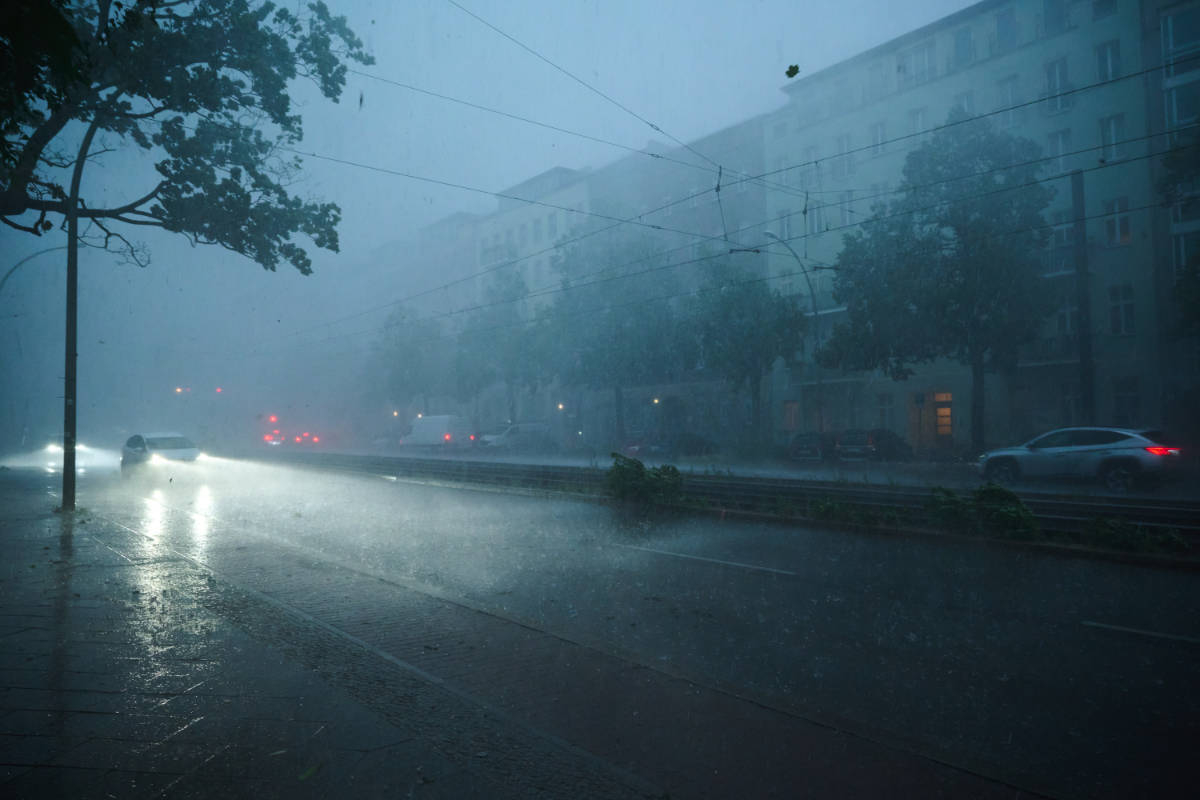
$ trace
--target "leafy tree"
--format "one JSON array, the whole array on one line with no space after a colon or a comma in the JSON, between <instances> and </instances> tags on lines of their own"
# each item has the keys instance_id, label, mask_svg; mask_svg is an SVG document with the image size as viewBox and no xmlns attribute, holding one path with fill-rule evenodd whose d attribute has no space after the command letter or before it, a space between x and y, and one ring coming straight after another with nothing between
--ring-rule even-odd
<instances>
[{"instance_id":1,"label":"leafy tree","mask_svg":"<svg viewBox=\"0 0 1200 800\"><path fill-rule=\"evenodd\" d=\"M703 287L689 305L689 325L694 332L704 367L721 376L736 389L748 387L751 397L751 423L756 445L762 445L763 437L761 385L777 359L791 359L799 348L806 325L806 319L796 305L794 298L784 296L744 270L737 270L723 260L710 265Z\"/></svg>"},{"instance_id":2,"label":"leafy tree","mask_svg":"<svg viewBox=\"0 0 1200 800\"><path fill-rule=\"evenodd\" d=\"M494 273L486 289L484 306L469 318L459 338L459 383L467 397L473 397L490 384L498 380L505 384L509 419L515 421L518 415L516 403L517 393L520 388L536 389L542 375L541 366L533 351L533 335L522 313L521 299L528 293L525 281L518 269L505 269Z\"/></svg>"},{"instance_id":3,"label":"leafy tree","mask_svg":"<svg viewBox=\"0 0 1200 800\"><path fill-rule=\"evenodd\" d=\"M12 168L20 151L14 146L22 127L36 124L40 109L60 105L68 88L82 79L83 50L75 31L65 13L66 0L7 0L0 9L0 73L6 77L0 84L0 160L0 168Z\"/></svg>"},{"instance_id":4,"label":"leafy tree","mask_svg":"<svg viewBox=\"0 0 1200 800\"><path fill-rule=\"evenodd\" d=\"M618 230L585 237L561 250L554 261L564 289L543 316L540 334L554 342L553 362L555 373L564 384L612 390L615 414L615 438L619 442L625 439L624 392L627 388L666 380L680 368L679 346L680 336L676 311L669 298L676 283L667 262L649 240Z\"/></svg>"},{"instance_id":5,"label":"leafy tree","mask_svg":"<svg viewBox=\"0 0 1200 800\"><path fill-rule=\"evenodd\" d=\"M1053 193L1037 181L1039 149L1033 142L999 131L986 119L968 121L962 110L954 110L943 127L908 155L896 201L875 207L876 216L846 237L836 265L835 298L847 307L848 323L839 324L820 355L823 364L851 369L879 369L897 381L912 375L912 365L946 357L969 366L972 377L971 408L972 446L984 447L985 371L1015 368L1021 347L1037 337L1042 322L1051 310L1040 272L1046 234L1041 214Z\"/></svg>"},{"instance_id":6,"label":"leafy tree","mask_svg":"<svg viewBox=\"0 0 1200 800\"><path fill-rule=\"evenodd\" d=\"M48 20L41 44L35 42L30 71L3 96L4 151L0 157L0 220L11 227L36 235L52 228L51 215L88 220L99 232L98 245L120 249L140 262L145 257L112 223L160 228L187 236L194 243L217 244L252 258L268 270L285 261L307 275L312 261L293 237L302 233L317 246L336 251L339 210L335 204L299 200L286 187L301 165L286 149L301 139L301 118L292 111L288 82L299 77L310 79L328 99L337 100L344 86L346 60L372 62L342 17L333 17L323 2L311 3L303 16L268 2L245 0L63 0L54 4L22 0L15 8L38 12ZM97 134L111 149L119 141L153 154L156 175L140 194L112 207L99 207L78 196L79 178ZM2 54L23 55L14 36L25 28L5 16Z\"/></svg>"},{"instance_id":7,"label":"leafy tree","mask_svg":"<svg viewBox=\"0 0 1200 800\"><path fill-rule=\"evenodd\" d=\"M382 384L389 402L404 405L418 400L422 413L430 413L430 398L448 396L456 392L453 343L445 333L443 324L434 318L420 317L409 309L399 308L390 314L384 327L384 332L376 345L372 378L376 380L382 375Z\"/></svg>"}]
</instances>

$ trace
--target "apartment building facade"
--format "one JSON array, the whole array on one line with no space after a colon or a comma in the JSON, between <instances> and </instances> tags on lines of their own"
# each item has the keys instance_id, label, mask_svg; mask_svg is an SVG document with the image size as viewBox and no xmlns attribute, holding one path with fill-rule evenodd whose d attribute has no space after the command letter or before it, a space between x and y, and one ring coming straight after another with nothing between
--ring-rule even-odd
<instances>
[{"instance_id":1,"label":"apartment building facade","mask_svg":"<svg viewBox=\"0 0 1200 800\"><path fill-rule=\"evenodd\" d=\"M1087 422L1127 425L1170 423L1185 387L1171 385L1171 348L1166 345L1172 256L1197 247L1192 220L1169 221L1154 182L1166 124L1195 118L1191 97L1173 89L1148 91L1162 76L1162 56L1152 42L1176 18L1170 6L1126 0L987 0L784 87L790 102L765 123L765 160L775 177L804 192L800 209L795 196L767 193L767 213L776 220L775 235L789 241L800 258L774 247L767 266L773 275L793 275L800 260L816 292L816 339L826 336L843 312L833 294L833 267L846 232L871 215L873 203L888 200L901 181L905 158L956 107L1039 144L1045 157L1041 177L1055 192L1045 216L1051 228L1041 281L1055 308L1014 374L987 377L989 441L1015 440L1047 428ZM970 374L961 364L938 362L922 365L908 381L894 382L880 375L823 370L810 361L790 371L777 408L782 431L884 426L906 437L919 449L949 448L969 441ZM1080 342L1084 334L1092 346L1094 414L1088 418ZM1085 226L1086 307L1081 315L1075 224ZM1073 197L1072 176L1082 183L1082 198ZM1168 105L1177 110L1160 117L1156 104ZM1194 45L1190 38L1174 46L1179 53Z\"/></svg>"}]
</instances>

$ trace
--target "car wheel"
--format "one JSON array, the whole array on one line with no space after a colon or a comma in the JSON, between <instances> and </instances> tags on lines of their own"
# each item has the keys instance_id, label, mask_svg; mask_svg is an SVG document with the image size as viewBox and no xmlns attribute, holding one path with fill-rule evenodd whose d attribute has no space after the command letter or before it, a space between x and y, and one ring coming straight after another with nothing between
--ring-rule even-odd
<instances>
[{"instance_id":1,"label":"car wheel","mask_svg":"<svg viewBox=\"0 0 1200 800\"><path fill-rule=\"evenodd\" d=\"M997 484L1010 484L1016 481L1019 473L1015 463L1010 460L1005 459L994 462L988 464L986 469L985 476L988 481Z\"/></svg>"},{"instance_id":2,"label":"car wheel","mask_svg":"<svg viewBox=\"0 0 1200 800\"><path fill-rule=\"evenodd\" d=\"M1136 475L1135 471L1129 465L1121 463L1115 463L1104 466L1101 471L1100 477L1103 484L1109 491L1118 492L1125 492L1132 488Z\"/></svg>"}]
</instances>

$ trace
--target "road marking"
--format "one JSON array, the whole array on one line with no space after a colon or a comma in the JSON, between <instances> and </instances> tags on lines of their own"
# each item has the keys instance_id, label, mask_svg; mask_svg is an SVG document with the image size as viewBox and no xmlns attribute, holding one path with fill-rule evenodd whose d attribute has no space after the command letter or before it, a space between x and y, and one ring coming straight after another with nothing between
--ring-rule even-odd
<instances>
[{"instance_id":1,"label":"road marking","mask_svg":"<svg viewBox=\"0 0 1200 800\"><path fill-rule=\"evenodd\" d=\"M1196 644L1200 644L1200 638L1191 637L1144 630L1140 629L1085 620L1081 622L1085 626L1105 629L1136 634L1150 637L1159 638Z\"/></svg>"},{"instance_id":2,"label":"road marking","mask_svg":"<svg viewBox=\"0 0 1200 800\"><path fill-rule=\"evenodd\" d=\"M796 572L761 566L698 556L631 545L619 545L626 548L663 555L695 560L753 570L793 576L798 576Z\"/></svg>"}]
</instances>

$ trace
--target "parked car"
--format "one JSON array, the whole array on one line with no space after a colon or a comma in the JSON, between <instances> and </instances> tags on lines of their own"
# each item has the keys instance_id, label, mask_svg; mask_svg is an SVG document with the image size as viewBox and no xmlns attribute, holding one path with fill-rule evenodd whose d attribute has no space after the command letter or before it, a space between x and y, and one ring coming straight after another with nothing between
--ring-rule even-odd
<instances>
[{"instance_id":1,"label":"parked car","mask_svg":"<svg viewBox=\"0 0 1200 800\"><path fill-rule=\"evenodd\" d=\"M874 441L868 430L852 429L840 432L837 437L834 452L838 460L872 459L876 457L876 449Z\"/></svg>"},{"instance_id":2,"label":"parked car","mask_svg":"<svg viewBox=\"0 0 1200 800\"><path fill-rule=\"evenodd\" d=\"M690 458L712 456L718 453L719 448L716 442L700 434L686 431L681 431L665 435L654 433L632 433L621 448L621 453L627 456L643 459L672 459L684 457Z\"/></svg>"},{"instance_id":3,"label":"parked car","mask_svg":"<svg viewBox=\"0 0 1200 800\"><path fill-rule=\"evenodd\" d=\"M1126 491L1137 481L1168 477L1181 467L1182 449L1160 430L1092 427L1073 427L1054 430L1037 437L1022 445L988 451L979 457L977 465L981 476L990 481L1005 483L1024 478L1054 478L1099 479L1110 491Z\"/></svg>"},{"instance_id":4,"label":"parked car","mask_svg":"<svg viewBox=\"0 0 1200 800\"><path fill-rule=\"evenodd\" d=\"M122 476L127 477L141 469L168 462L194 462L202 455L196 444L182 434L174 432L161 432L157 433L135 434L127 439L122 448L120 467Z\"/></svg>"},{"instance_id":5,"label":"parked car","mask_svg":"<svg viewBox=\"0 0 1200 800\"><path fill-rule=\"evenodd\" d=\"M836 435L833 451L837 458L843 460L856 460L905 461L913 458L913 450L902 437L888 429L877 428L873 429L849 429Z\"/></svg>"},{"instance_id":6,"label":"parked car","mask_svg":"<svg viewBox=\"0 0 1200 800\"><path fill-rule=\"evenodd\" d=\"M823 461L832 458L836 441L836 437L829 433L808 432L810 433L798 433L793 436L788 446L788 456L791 460L802 461Z\"/></svg>"}]
</instances>

